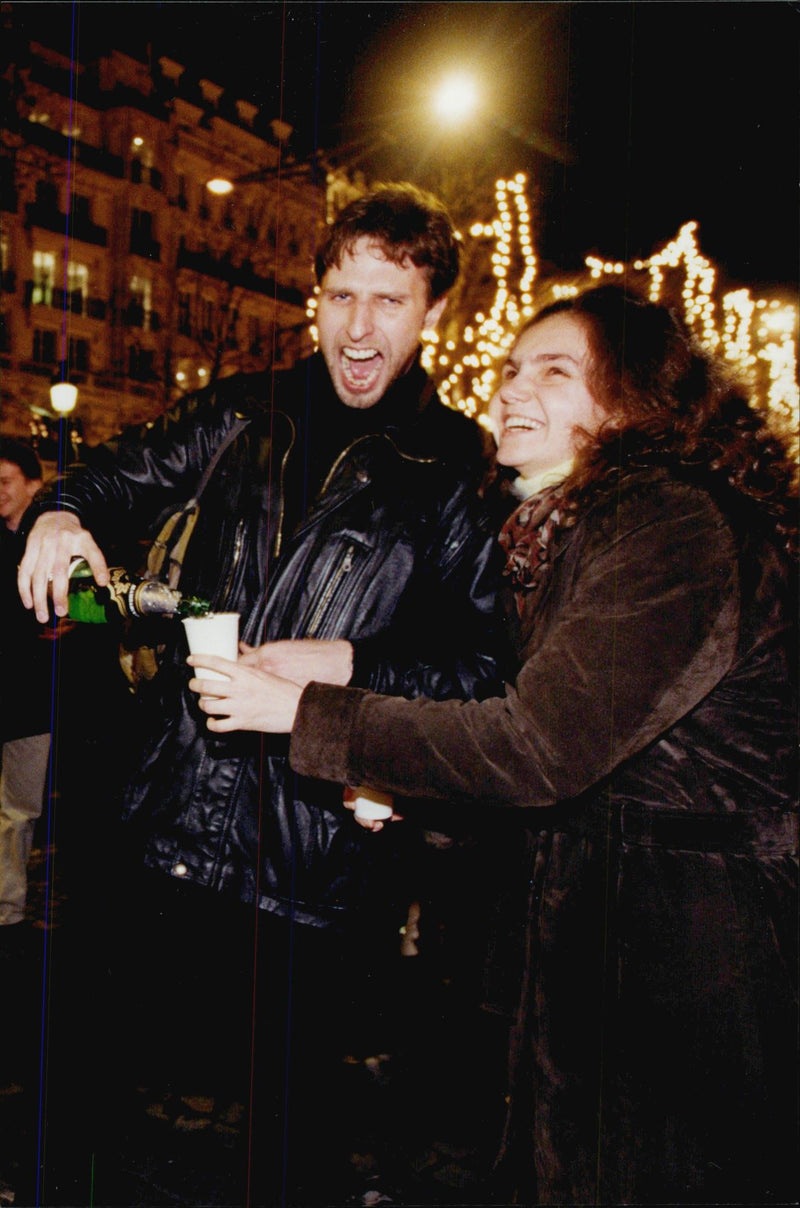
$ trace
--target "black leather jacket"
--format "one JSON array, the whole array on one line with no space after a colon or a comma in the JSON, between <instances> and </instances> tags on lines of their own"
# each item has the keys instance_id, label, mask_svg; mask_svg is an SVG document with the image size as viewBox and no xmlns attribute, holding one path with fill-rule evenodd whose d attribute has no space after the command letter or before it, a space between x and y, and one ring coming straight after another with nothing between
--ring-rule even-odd
<instances>
[{"instance_id":1,"label":"black leather jacket","mask_svg":"<svg viewBox=\"0 0 800 1208\"><path fill-rule=\"evenodd\" d=\"M239 416L250 420L222 456L201 499L200 517L184 563L181 590L209 598L215 609L241 612L241 638L253 644L286 637L348 638L355 647L354 683L396 695L468 698L496 691L494 604L499 567L494 536L476 491L484 466L478 426L440 403L425 373L416 365L375 408L356 416L338 404L319 355L286 374L231 377L188 399L146 434L126 434L116 446L96 451L90 467L62 486L61 506L75 511L100 542L123 517L151 523L162 511L191 496L210 458ZM334 924L362 900L371 874L369 840L342 807L340 786L296 776L286 762L286 739L247 733L211 736L190 692L181 627L167 621L174 652L152 685L152 735L126 796L125 814L140 837L147 865L317 926ZM314 474L309 448L328 471L308 504L300 497ZM330 430L331 413L355 433L342 450L340 429Z\"/></svg>"}]
</instances>

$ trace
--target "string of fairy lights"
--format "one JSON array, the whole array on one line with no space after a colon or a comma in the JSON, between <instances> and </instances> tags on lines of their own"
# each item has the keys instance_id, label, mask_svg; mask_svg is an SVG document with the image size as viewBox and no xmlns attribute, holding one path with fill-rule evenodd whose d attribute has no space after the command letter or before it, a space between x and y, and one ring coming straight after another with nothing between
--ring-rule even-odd
<instances>
[{"instance_id":1,"label":"string of fairy lights","mask_svg":"<svg viewBox=\"0 0 800 1208\"><path fill-rule=\"evenodd\" d=\"M497 215L491 223L474 223L468 232L474 240L494 240L494 250L490 256L495 285L494 299L487 315L482 310L475 313L473 322L466 325L461 338L466 349L461 355L457 340L447 340L443 349L439 349L440 339L436 332L423 332L422 364L436 378L438 391L443 401L473 415L487 405L493 389L497 362L504 357L522 321L533 314L533 288L537 272L537 261L532 240L530 208L525 191L527 179L524 173L519 173L511 180L498 180L495 189ZM517 282L511 281L514 268L520 273Z\"/></svg>"},{"instance_id":2,"label":"string of fairy lights","mask_svg":"<svg viewBox=\"0 0 800 1208\"><path fill-rule=\"evenodd\" d=\"M684 279L680 293L685 321L706 348L734 365L740 377L747 383L756 402L766 407L789 433L797 434L800 399L797 376L797 308L774 298L754 298L747 287L733 290L716 297L717 271L711 261L701 253L697 239L698 223L691 221L683 225L674 239L648 259L633 261L633 272L649 274L648 297L659 302L666 291L668 271L683 271ZM585 262L593 279L625 271L626 266L617 262L604 262L595 257L587 257Z\"/></svg>"},{"instance_id":3,"label":"string of fairy lights","mask_svg":"<svg viewBox=\"0 0 800 1208\"><path fill-rule=\"evenodd\" d=\"M800 401L797 377L797 307L774 298L756 298L746 287L719 294L717 268L699 249L697 222L685 222L674 239L646 259L637 259L631 264L587 255L581 279L551 280L539 286L537 300L540 304L577 293L588 275L590 282L607 276L646 277L648 295L652 301L681 299L685 321L705 347L731 363L748 385L756 403L767 408L790 434L797 433ZM451 338L441 338L436 331L423 332L422 364L435 379L441 399L449 405L481 420L493 391L497 368L506 354L521 323L533 314L538 263L533 243L526 174L522 173L495 182L496 213L490 222L474 222L468 236L482 246L488 255L494 280L494 296L488 311L480 310ZM315 296L308 301L307 314L313 323L317 301Z\"/></svg>"}]
</instances>

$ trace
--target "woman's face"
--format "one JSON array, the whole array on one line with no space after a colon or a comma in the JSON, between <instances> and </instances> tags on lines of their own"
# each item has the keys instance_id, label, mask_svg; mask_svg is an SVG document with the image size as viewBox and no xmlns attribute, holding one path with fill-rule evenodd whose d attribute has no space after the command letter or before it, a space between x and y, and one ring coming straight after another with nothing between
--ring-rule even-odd
<instances>
[{"instance_id":1,"label":"woman's face","mask_svg":"<svg viewBox=\"0 0 800 1208\"><path fill-rule=\"evenodd\" d=\"M500 375L500 385L490 402L489 417L494 423L498 442L497 459L500 464L515 468L525 479L557 467L572 458L576 450L576 427L595 434L605 417L604 409L595 401L587 383L590 359L588 340L582 322L567 313L551 315L522 333L513 347Z\"/></svg>"}]
</instances>

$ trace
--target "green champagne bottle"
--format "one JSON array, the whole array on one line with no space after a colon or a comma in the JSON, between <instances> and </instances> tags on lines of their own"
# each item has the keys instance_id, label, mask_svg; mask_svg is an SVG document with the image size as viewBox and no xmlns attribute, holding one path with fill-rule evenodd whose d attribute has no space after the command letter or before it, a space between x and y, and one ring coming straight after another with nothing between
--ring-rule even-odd
<instances>
[{"instance_id":1,"label":"green champagne bottle","mask_svg":"<svg viewBox=\"0 0 800 1208\"><path fill-rule=\"evenodd\" d=\"M82 558L77 558L70 564L68 594L68 617L78 622L96 624L106 624L114 617L135 618L154 616L197 616L206 614L210 609L208 602L195 597L185 597L179 592L158 581L137 578L121 567L109 567L110 580L108 587L98 587L87 562Z\"/></svg>"}]
</instances>

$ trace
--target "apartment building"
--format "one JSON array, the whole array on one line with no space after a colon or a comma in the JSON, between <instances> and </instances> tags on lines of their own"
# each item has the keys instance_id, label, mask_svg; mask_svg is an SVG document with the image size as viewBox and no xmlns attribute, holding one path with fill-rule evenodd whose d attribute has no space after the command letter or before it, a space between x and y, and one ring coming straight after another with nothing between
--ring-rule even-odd
<instances>
[{"instance_id":1,"label":"apartment building","mask_svg":"<svg viewBox=\"0 0 800 1208\"><path fill-rule=\"evenodd\" d=\"M74 427L90 445L107 439L129 424L148 421L186 392L235 372L287 366L310 350L305 304L312 290L312 257L326 219L326 180L316 183L308 165L293 160L290 149L291 128L167 57L149 64L118 50L105 51L93 61L79 63L42 44L25 40L6 49L2 85L6 116L0 141L0 362L1 432L25 437L52 418L49 391L54 380L65 377L79 388ZM226 195L213 194L207 186L214 179L228 181Z\"/></svg>"}]
</instances>

